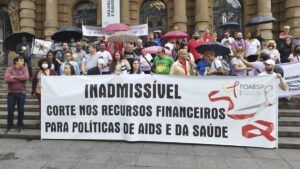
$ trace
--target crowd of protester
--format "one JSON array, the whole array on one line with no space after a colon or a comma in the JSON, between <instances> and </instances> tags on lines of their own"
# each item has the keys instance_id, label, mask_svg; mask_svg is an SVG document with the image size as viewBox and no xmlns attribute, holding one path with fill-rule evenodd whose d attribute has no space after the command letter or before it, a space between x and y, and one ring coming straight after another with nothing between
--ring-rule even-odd
<instances>
[{"instance_id":1,"label":"crowd of protester","mask_svg":"<svg viewBox=\"0 0 300 169\"><path fill-rule=\"evenodd\" d=\"M135 42L118 43L118 42L111 43L104 41L90 42L85 38L78 42L71 41L71 43L63 42L61 50L50 50L45 58L40 59L38 63L38 70L32 78L32 95L38 98L39 102L41 98L41 77L59 75L64 76L83 75L134 74L157 74L189 76L254 76L262 74L271 74L275 76L279 79L279 87L284 90L288 89L283 79L283 71L276 63L296 62L300 61L300 45L294 43L293 38L289 33L289 26L285 26L284 32L280 33L278 43L273 40L266 41L266 48L262 44L263 39L260 34L248 32L245 40L242 33L238 32L231 36L229 31L225 31L222 39L219 39L220 43L226 46L230 49L230 53L225 56L217 56L215 51L208 51L203 54L197 52L196 47L207 42L218 42L218 35L215 33L210 33L210 29L205 29L202 37L198 31L194 32L190 40L184 39L171 39L166 41L161 38L161 32L157 31L149 33L147 41L139 39ZM18 84L9 85L9 92L14 93L26 93L25 83L33 73L27 73L21 65L28 61L26 57L16 57L14 61L14 66L8 68L5 75L5 79L9 84L13 82ZM153 46L159 46L155 52L147 53L143 49ZM9 94L8 99L9 104L17 96ZM8 106L8 111L13 111L14 104ZM24 126L20 120L17 126L21 128ZM12 128L11 119L8 124L8 129ZM31 67L31 62L27 65Z\"/></svg>"}]
</instances>

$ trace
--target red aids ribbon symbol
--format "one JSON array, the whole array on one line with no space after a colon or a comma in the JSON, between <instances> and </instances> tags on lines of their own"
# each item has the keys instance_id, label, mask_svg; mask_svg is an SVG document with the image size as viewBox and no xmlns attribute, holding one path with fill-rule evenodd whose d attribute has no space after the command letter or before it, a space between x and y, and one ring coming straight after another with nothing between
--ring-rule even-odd
<instances>
[{"instance_id":1,"label":"red aids ribbon symbol","mask_svg":"<svg viewBox=\"0 0 300 169\"><path fill-rule=\"evenodd\" d=\"M213 91L208 95L210 100L210 101L214 102L219 101L225 101L229 102L229 104L227 110L229 111L233 109L234 108L234 104L232 100L229 96L225 96L217 97L213 98L213 96L214 96L220 92L221 91Z\"/></svg>"},{"instance_id":2,"label":"red aids ribbon symbol","mask_svg":"<svg viewBox=\"0 0 300 169\"><path fill-rule=\"evenodd\" d=\"M233 89L235 99L236 97L237 99L236 88L237 86L238 88L239 83L240 82L236 81L233 86L230 86L225 89Z\"/></svg>"},{"instance_id":3,"label":"red aids ribbon symbol","mask_svg":"<svg viewBox=\"0 0 300 169\"><path fill-rule=\"evenodd\" d=\"M246 125L242 127L242 135L247 138L252 138L262 136L264 136L267 140L272 141L276 140L271 134L274 129L274 124L266 121L260 120L258 120L254 122L261 125L268 127L266 128L268 129L264 130L258 127L251 124ZM261 133L257 134L256 134L250 131L255 131L253 130L257 130Z\"/></svg>"}]
</instances>

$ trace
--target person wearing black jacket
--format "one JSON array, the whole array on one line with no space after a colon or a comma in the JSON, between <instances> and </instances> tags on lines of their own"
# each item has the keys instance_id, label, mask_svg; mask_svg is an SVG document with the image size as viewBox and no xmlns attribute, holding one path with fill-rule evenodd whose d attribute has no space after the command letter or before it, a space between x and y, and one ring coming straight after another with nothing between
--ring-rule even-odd
<instances>
[{"instance_id":1,"label":"person wearing black jacket","mask_svg":"<svg viewBox=\"0 0 300 169\"><path fill-rule=\"evenodd\" d=\"M289 57L292 52L293 54L293 45L292 38L290 37L286 37L283 44L279 47L279 48L281 63L284 63L289 62L288 57Z\"/></svg>"}]
</instances>

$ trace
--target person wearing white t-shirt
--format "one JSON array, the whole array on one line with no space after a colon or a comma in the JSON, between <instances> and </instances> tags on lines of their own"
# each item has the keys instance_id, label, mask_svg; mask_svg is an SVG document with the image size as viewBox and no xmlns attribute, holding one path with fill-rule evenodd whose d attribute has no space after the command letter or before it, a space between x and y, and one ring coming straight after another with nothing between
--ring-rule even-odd
<instances>
[{"instance_id":1,"label":"person wearing white t-shirt","mask_svg":"<svg viewBox=\"0 0 300 169\"><path fill-rule=\"evenodd\" d=\"M98 65L98 60L100 56L97 52L96 49L96 45L94 44L90 44L88 48L89 52L89 54L87 54L83 57L82 61L81 70L83 75L87 75L88 70Z\"/></svg>"},{"instance_id":2,"label":"person wearing white t-shirt","mask_svg":"<svg viewBox=\"0 0 300 169\"><path fill-rule=\"evenodd\" d=\"M270 59L266 60L264 64L265 64L265 71L259 74L261 76L267 75L271 75L277 77L278 81L279 88L284 91L287 91L288 89L287 83L284 80L280 73L276 73L274 72L275 62L273 59Z\"/></svg>"},{"instance_id":3,"label":"person wearing white t-shirt","mask_svg":"<svg viewBox=\"0 0 300 169\"><path fill-rule=\"evenodd\" d=\"M215 52L211 51L209 51L204 53L204 56L208 58L208 60L211 64L211 66L209 70L207 72L207 76L213 76L224 75L225 73L224 68L223 68L221 60L217 58Z\"/></svg>"},{"instance_id":4,"label":"person wearing white t-shirt","mask_svg":"<svg viewBox=\"0 0 300 169\"><path fill-rule=\"evenodd\" d=\"M248 43L248 49L246 51L246 55L247 59L249 62L253 62L256 61L260 50L261 50L261 46L260 42L256 39L253 37L255 36L254 33L248 32L247 34L247 38L246 42Z\"/></svg>"},{"instance_id":5,"label":"person wearing white t-shirt","mask_svg":"<svg viewBox=\"0 0 300 169\"><path fill-rule=\"evenodd\" d=\"M103 67L102 74L109 74L109 71L112 60L112 55L111 57L110 51L109 53L106 49L105 51L105 44L106 43L102 42L99 47L99 51L97 52L100 56L101 59L102 57L105 62L106 66L104 69Z\"/></svg>"}]
</instances>

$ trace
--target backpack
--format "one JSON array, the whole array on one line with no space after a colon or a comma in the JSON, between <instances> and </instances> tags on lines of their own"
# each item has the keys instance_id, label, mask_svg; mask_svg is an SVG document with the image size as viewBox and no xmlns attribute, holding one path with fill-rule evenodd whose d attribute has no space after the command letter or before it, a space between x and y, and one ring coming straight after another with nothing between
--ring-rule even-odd
<instances>
[{"instance_id":1,"label":"backpack","mask_svg":"<svg viewBox=\"0 0 300 169\"><path fill-rule=\"evenodd\" d=\"M222 66L222 67L224 70L225 74L221 74L221 76L229 76L231 73L231 67L230 62L229 62L223 57L222 59L218 58L219 61L220 59ZM215 63L214 61L214 65L216 69L217 69L217 68L215 64Z\"/></svg>"}]
</instances>

